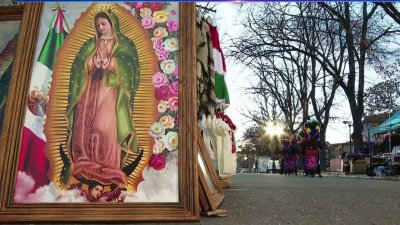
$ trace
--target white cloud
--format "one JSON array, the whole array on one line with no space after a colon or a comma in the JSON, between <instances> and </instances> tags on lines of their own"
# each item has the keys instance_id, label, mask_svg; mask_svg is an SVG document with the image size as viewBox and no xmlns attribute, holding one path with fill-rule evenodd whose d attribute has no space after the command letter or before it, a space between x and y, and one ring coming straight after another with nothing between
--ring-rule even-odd
<instances>
[{"instance_id":1,"label":"white cloud","mask_svg":"<svg viewBox=\"0 0 400 225\"><path fill-rule=\"evenodd\" d=\"M80 195L79 191L74 190L68 191L60 190L52 183L34 190L33 189L35 183L32 177L28 175L24 172L18 172L17 177L16 188L15 192L14 201L18 203L42 203L47 202L45 203L56 202L85 202L85 199Z\"/></svg>"},{"instance_id":2,"label":"white cloud","mask_svg":"<svg viewBox=\"0 0 400 225\"><path fill-rule=\"evenodd\" d=\"M163 174L151 168L147 167L144 169L143 174L144 181L139 184L137 193L130 193L132 194L125 193L125 202L179 202L178 181L178 169L177 164L173 162L170 162L167 164L168 168Z\"/></svg>"}]
</instances>

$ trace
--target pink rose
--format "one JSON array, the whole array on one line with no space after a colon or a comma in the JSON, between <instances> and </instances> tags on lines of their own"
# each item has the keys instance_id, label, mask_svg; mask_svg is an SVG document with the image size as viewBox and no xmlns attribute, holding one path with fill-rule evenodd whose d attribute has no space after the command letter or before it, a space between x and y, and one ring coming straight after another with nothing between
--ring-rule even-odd
<instances>
[{"instance_id":1,"label":"pink rose","mask_svg":"<svg viewBox=\"0 0 400 225\"><path fill-rule=\"evenodd\" d=\"M171 93L173 96L178 96L178 82L176 81L174 82L170 85Z\"/></svg>"},{"instance_id":2,"label":"pink rose","mask_svg":"<svg viewBox=\"0 0 400 225\"><path fill-rule=\"evenodd\" d=\"M152 82L154 86L158 88L159 87L164 86L168 84L168 79L164 73L159 72L155 73L152 77Z\"/></svg>"},{"instance_id":3,"label":"pink rose","mask_svg":"<svg viewBox=\"0 0 400 225\"><path fill-rule=\"evenodd\" d=\"M177 14L175 9L173 9L172 11L171 9L171 14L174 15L176 15Z\"/></svg>"},{"instance_id":4,"label":"pink rose","mask_svg":"<svg viewBox=\"0 0 400 225\"><path fill-rule=\"evenodd\" d=\"M163 48L163 46L164 44L162 39L155 39L153 42L153 49L159 49Z\"/></svg>"},{"instance_id":5,"label":"pink rose","mask_svg":"<svg viewBox=\"0 0 400 225\"><path fill-rule=\"evenodd\" d=\"M150 159L149 161L149 165L155 169L156 170L161 170L165 168L166 164L166 158L162 155L157 155L153 154Z\"/></svg>"},{"instance_id":6,"label":"pink rose","mask_svg":"<svg viewBox=\"0 0 400 225\"><path fill-rule=\"evenodd\" d=\"M161 2L150 2L149 4L149 8L153 11L157 11L162 10L163 6L163 3Z\"/></svg>"},{"instance_id":7,"label":"pink rose","mask_svg":"<svg viewBox=\"0 0 400 225\"><path fill-rule=\"evenodd\" d=\"M177 21L172 20L170 21L169 21L166 23L167 27L167 31L170 32L177 31L179 29L179 25L178 25Z\"/></svg>"},{"instance_id":8,"label":"pink rose","mask_svg":"<svg viewBox=\"0 0 400 225\"><path fill-rule=\"evenodd\" d=\"M155 27L156 24L154 20L151 16L147 15L145 16L141 19L141 23L143 27L143 28L147 29L151 29Z\"/></svg>"},{"instance_id":9,"label":"pink rose","mask_svg":"<svg viewBox=\"0 0 400 225\"><path fill-rule=\"evenodd\" d=\"M157 100L162 100L167 101L171 96L170 88L169 85L166 85L158 87L155 89L155 96Z\"/></svg>"},{"instance_id":10,"label":"pink rose","mask_svg":"<svg viewBox=\"0 0 400 225\"><path fill-rule=\"evenodd\" d=\"M135 2L134 5L136 10L139 10L145 6L145 3L143 2Z\"/></svg>"},{"instance_id":11,"label":"pink rose","mask_svg":"<svg viewBox=\"0 0 400 225\"><path fill-rule=\"evenodd\" d=\"M158 60L161 61L166 60L168 58L169 54L170 53L163 48L159 48L161 49L156 49L155 52L158 57Z\"/></svg>"},{"instance_id":12,"label":"pink rose","mask_svg":"<svg viewBox=\"0 0 400 225\"><path fill-rule=\"evenodd\" d=\"M168 99L169 106L171 111L178 111L178 107L179 103L178 101L178 97L174 96L176 97L172 97Z\"/></svg>"},{"instance_id":13,"label":"pink rose","mask_svg":"<svg viewBox=\"0 0 400 225\"><path fill-rule=\"evenodd\" d=\"M175 69L172 74L172 75L174 78L178 78L179 74L178 68L178 64L177 63Z\"/></svg>"}]
</instances>

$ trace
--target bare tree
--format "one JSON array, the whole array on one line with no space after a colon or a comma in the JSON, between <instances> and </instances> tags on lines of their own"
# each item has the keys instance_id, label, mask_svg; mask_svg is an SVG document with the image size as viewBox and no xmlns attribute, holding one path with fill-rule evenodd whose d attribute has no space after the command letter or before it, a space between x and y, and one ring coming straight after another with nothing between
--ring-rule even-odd
<instances>
[{"instance_id":1,"label":"bare tree","mask_svg":"<svg viewBox=\"0 0 400 225\"><path fill-rule=\"evenodd\" d=\"M254 73L260 80L259 86L253 87L255 94L263 95L266 100L271 96L277 102L280 110L289 124L294 123L299 115L305 120L310 116L315 116L321 123L321 142L325 144L325 133L329 120L329 114L338 84L338 79L346 66L345 50L345 43L340 35L341 29L334 26L335 20L329 15L320 14L320 10L314 10L319 5L308 3L268 3L261 5L254 5L249 11L247 19L242 23L245 28L244 36L232 41L231 55L252 69ZM309 105L314 112L309 112ZM291 132L296 129L291 127ZM277 86L277 80L281 85Z\"/></svg>"},{"instance_id":2,"label":"bare tree","mask_svg":"<svg viewBox=\"0 0 400 225\"><path fill-rule=\"evenodd\" d=\"M393 20L399 24L400 24L400 13L395 4L396 3L390 2L374 2L374 4L375 4L383 8L383 9Z\"/></svg>"},{"instance_id":3,"label":"bare tree","mask_svg":"<svg viewBox=\"0 0 400 225\"><path fill-rule=\"evenodd\" d=\"M399 110L400 108L400 59L398 59L392 63L383 62L383 63L375 65L375 69L382 78L384 80L375 84L371 87L367 89L364 95L365 107L365 115L371 115L378 114L384 112L389 112L392 110Z\"/></svg>"},{"instance_id":4,"label":"bare tree","mask_svg":"<svg viewBox=\"0 0 400 225\"><path fill-rule=\"evenodd\" d=\"M297 99L299 101L306 100L312 107L314 115L321 124L321 142L324 143L325 132L330 118L330 111L337 88L340 87L344 92L348 100L353 121L354 130L353 137L356 151L361 151L363 147L362 138L362 118L364 110L364 94L365 72L366 62L375 63L387 59L388 55L394 56L393 46L397 46L396 38L399 32L397 24L391 24L383 10L379 9L377 4L365 3L269 3L261 5L253 5L248 14L248 18L242 23L246 30L242 37L232 40L231 55L249 67L253 67L260 72L254 65L259 65L255 59L276 57L280 53L298 52L308 57L310 61L304 69L303 76L307 76L311 85L304 89L311 92L305 92L309 98ZM268 82L273 81L269 73ZM270 92L260 92L267 94L272 96ZM283 91L278 88L274 92ZM303 103L304 110L308 110ZM284 115L285 110L280 109Z\"/></svg>"},{"instance_id":5,"label":"bare tree","mask_svg":"<svg viewBox=\"0 0 400 225\"><path fill-rule=\"evenodd\" d=\"M344 76L338 83L345 93L349 102L353 121L353 135L355 151L361 151L363 147L362 129L363 131L362 119L364 111L364 96L365 74L365 68L367 61L378 61L384 59L389 52L388 44L391 40L396 45L394 38L399 32L398 27L388 21L383 11L378 9L378 5L365 2L359 4L346 2L344 3L317 3L324 9L332 15L338 21L337 25L343 27L346 41L346 48L348 60L348 66L347 81Z\"/></svg>"}]
</instances>

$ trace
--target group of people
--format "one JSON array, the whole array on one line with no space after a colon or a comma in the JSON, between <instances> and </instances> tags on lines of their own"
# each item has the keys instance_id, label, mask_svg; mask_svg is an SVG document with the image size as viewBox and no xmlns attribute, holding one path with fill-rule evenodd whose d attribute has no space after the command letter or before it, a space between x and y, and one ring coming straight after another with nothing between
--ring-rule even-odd
<instances>
[{"instance_id":1,"label":"group of people","mask_svg":"<svg viewBox=\"0 0 400 225\"><path fill-rule=\"evenodd\" d=\"M298 135L293 135L291 139L292 140L282 139L282 151L280 155L281 169L280 173L291 174L293 173L297 175L297 159L301 153L304 168L304 175L314 177L317 173L321 178L321 173L319 156L320 150L322 146L319 140L320 134L320 126L318 122L314 120L305 123L302 129Z\"/></svg>"},{"instance_id":2,"label":"group of people","mask_svg":"<svg viewBox=\"0 0 400 225\"><path fill-rule=\"evenodd\" d=\"M281 156L279 160L280 164L280 174L288 175L293 174L298 175L297 163L297 159L302 155L303 169L304 176L309 176L314 177L316 173L321 177L319 154L321 147L320 141L314 138L316 137L311 137L308 139L300 138L301 140L299 143L297 135L293 135L291 140L283 139L281 142L282 146L282 150L279 155Z\"/></svg>"},{"instance_id":3,"label":"group of people","mask_svg":"<svg viewBox=\"0 0 400 225\"><path fill-rule=\"evenodd\" d=\"M298 135L293 134L290 140L286 139L282 139L281 142L282 149L279 153L279 173L287 175L293 174L298 175L297 159L302 157L303 166L304 170L303 169L304 176L309 176L314 177L317 173L320 178L321 176L320 161L319 156L322 146L319 140L320 132L319 134L320 127L317 121L312 120L305 123L302 129ZM258 159L256 159L254 172L258 171ZM276 171L275 159L273 160L272 171Z\"/></svg>"}]
</instances>

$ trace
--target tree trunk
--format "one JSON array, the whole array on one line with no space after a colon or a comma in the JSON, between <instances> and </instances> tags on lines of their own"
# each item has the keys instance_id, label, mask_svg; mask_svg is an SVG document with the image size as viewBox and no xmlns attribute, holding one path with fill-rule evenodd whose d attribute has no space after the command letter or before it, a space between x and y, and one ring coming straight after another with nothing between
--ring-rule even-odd
<instances>
[{"instance_id":1,"label":"tree trunk","mask_svg":"<svg viewBox=\"0 0 400 225\"><path fill-rule=\"evenodd\" d=\"M361 152L364 150L363 137L363 128L362 119L364 111L364 83L365 67L367 47L367 35L368 19L367 4L365 1L363 4L363 19L362 30L360 40L360 48L359 71L359 77L358 86L357 101L358 105L357 110L353 116L354 134L354 152Z\"/></svg>"},{"instance_id":2,"label":"tree trunk","mask_svg":"<svg viewBox=\"0 0 400 225\"><path fill-rule=\"evenodd\" d=\"M354 144L354 151L355 153L360 152L362 152L364 148L363 141L363 137L362 133L363 129L362 120L362 115L360 115L357 111L356 114L353 114L353 132L352 137Z\"/></svg>"},{"instance_id":3,"label":"tree trunk","mask_svg":"<svg viewBox=\"0 0 400 225\"><path fill-rule=\"evenodd\" d=\"M326 132L325 134L326 129L326 127L323 131L321 128L320 135L320 142L322 146L322 148L320 150L320 167L321 171L325 171L326 169L326 162L325 164L326 157L325 150L327 149L326 146L326 138L325 140Z\"/></svg>"},{"instance_id":4,"label":"tree trunk","mask_svg":"<svg viewBox=\"0 0 400 225\"><path fill-rule=\"evenodd\" d=\"M346 20L345 22L346 36L346 40L348 44L347 48L349 57L349 71L348 78L347 87L344 88L349 101L352 116L353 120L353 129L354 131L352 136L354 136L354 152L359 152L362 148L362 116L363 112L362 103L362 96L361 96L361 101L357 102L356 99L358 100L355 94L356 67L355 52L355 46L353 33L351 25L350 7L350 3L345 3L345 16ZM361 77L363 82L364 80L362 76L365 74L359 74L359 80ZM365 66L360 62L359 62L359 66ZM359 82L358 80L360 89L360 79Z\"/></svg>"},{"instance_id":5,"label":"tree trunk","mask_svg":"<svg viewBox=\"0 0 400 225\"><path fill-rule=\"evenodd\" d=\"M303 113L303 124L307 121L309 117L308 111L308 105L309 103L307 93L308 95L308 84L307 80L308 80L307 74L308 62L308 56L306 55L304 55L304 65L302 75L301 73L303 83L302 86L301 98Z\"/></svg>"}]
</instances>

